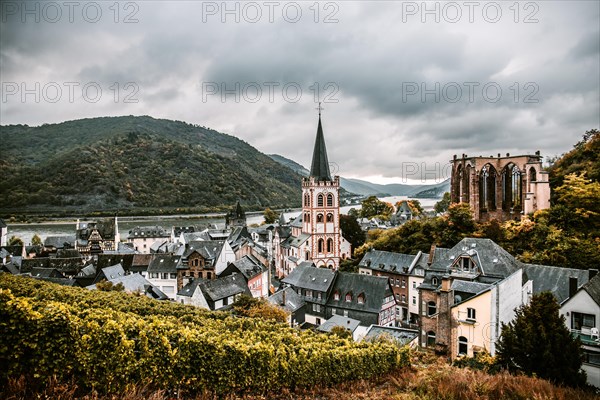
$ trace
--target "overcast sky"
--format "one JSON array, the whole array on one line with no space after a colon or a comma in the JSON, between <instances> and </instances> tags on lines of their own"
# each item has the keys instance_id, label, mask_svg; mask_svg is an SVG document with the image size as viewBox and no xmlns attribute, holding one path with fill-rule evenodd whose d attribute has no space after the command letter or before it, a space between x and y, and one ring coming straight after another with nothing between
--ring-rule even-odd
<instances>
[{"instance_id":1,"label":"overcast sky","mask_svg":"<svg viewBox=\"0 0 600 400\"><path fill-rule=\"evenodd\" d=\"M0 117L2 125L19 123L33 125L97 116L142 115L186 121L235 135L265 153L278 153L309 167L317 123L317 100L323 101L323 124L330 161L336 164L336 172L346 177L366 178L380 183L411 181L443 175L452 154L485 155L541 151L544 156L559 155L572 147L586 130L600 127L600 5L599 1L471 2L348 2L194 2L190 1L84 2L2 2L0 44L2 95Z\"/></svg>"}]
</instances>

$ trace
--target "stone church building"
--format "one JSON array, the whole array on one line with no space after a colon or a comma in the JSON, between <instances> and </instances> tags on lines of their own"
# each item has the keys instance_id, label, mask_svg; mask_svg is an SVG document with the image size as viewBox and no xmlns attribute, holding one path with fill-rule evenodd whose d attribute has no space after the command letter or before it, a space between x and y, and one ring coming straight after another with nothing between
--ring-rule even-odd
<instances>
[{"instance_id":1,"label":"stone church building","mask_svg":"<svg viewBox=\"0 0 600 400\"><path fill-rule=\"evenodd\" d=\"M296 267L301 263L307 261L314 263L318 267L324 267L337 270L341 260L351 256L351 245L342 235L340 228L340 216L339 195L340 183L339 176L331 177L320 113L309 178L302 179L302 213L290 224L280 224L275 234L275 246L274 257L276 272L279 277L287 276Z\"/></svg>"},{"instance_id":2,"label":"stone church building","mask_svg":"<svg viewBox=\"0 0 600 400\"><path fill-rule=\"evenodd\" d=\"M538 151L533 155L510 156L508 152L504 158L499 153L497 157L468 157L464 154L459 158L455 155L452 161L451 192L451 203L469 203L475 221L484 221L495 219L502 221L519 219L524 215L550 207L550 189L548 177L548 173L542 169L542 157Z\"/></svg>"}]
</instances>

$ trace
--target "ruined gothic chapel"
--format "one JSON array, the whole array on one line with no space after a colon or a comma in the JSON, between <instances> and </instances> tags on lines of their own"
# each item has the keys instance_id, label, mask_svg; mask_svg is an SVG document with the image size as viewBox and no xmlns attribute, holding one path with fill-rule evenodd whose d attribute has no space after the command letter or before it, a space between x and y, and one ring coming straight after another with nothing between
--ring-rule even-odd
<instances>
[{"instance_id":1,"label":"ruined gothic chapel","mask_svg":"<svg viewBox=\"0 0 600 400\"><path fill-rule=\"evenodd\" d=\"M542 169L542 157L539 152L533 154L514 156L507 154L503 158L499 153L497 157L468 157L464 154L459 158L455 155L452 161L451 192L452 203L469 203L475 221L484 221L495 219L502 221L519 219L524 215L550 207L550 189L547 172Z\"/></svg>"}]
</instances>

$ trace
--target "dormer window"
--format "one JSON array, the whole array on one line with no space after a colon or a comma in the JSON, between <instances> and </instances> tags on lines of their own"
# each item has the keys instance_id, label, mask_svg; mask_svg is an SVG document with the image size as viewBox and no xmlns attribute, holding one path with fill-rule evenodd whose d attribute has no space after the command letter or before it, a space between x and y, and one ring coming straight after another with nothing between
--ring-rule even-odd
<instances>
[{"instance_id":1,"label":"dormer window","mask_svg":"<svg viewBox=\"0 0 600 400\"><path fill-rule=\"evenodd\" d=\"M432 285L437 286L439 283L439 281L437 277L433 277L432 280Z\"/></svg>"},{"instance_id":2,"label":"dormer window","mask_svg":"<svg viewBox=\"0 0 600 400\"><path fill-rule=\"evenodd\" d=\"M339 292L336 291L334 294L334 300L338 300L340 299L340 295Z\"/></svg>"},{"instance_id":3,"label":"dormer window","mask_svg":"<svg viewBox=\"0 0 600 400\"><path fill-rule=\"evenodd\" d=\"M347 293L345 297L345 301L347 302L351 302L352 300L352 295L351 293Z\"/></svg>"},{"instance_id":4,"label":"dormer window","mask_svg":"<svg viewBox=\"0 0 600 400\"><path fill-rule=\"evenodd\" d=\"M357 298L358 305L359 304L364 304L365 300L365 296L362 292Z\"/></svg>"}]
</instances>

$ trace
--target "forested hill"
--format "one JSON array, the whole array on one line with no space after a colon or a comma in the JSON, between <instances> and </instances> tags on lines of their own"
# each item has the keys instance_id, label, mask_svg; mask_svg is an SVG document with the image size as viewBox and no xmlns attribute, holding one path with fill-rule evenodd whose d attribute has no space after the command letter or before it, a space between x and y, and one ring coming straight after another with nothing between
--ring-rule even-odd
<instances>
[{"instance_id":1,"label":"forested hill","mask_svg":"<svg viewBox=\"0 0 600 400\"><path fill-rule=\"evenodd\" d=\"M0 138L2 146L0 189L0 210L4 213L113 211L142 212L182 210L209 211L232 206L238 198L248 207L290 207L299 205L301 177L293 171L268 157L240 139L202 127L181 122L147 117L122 116L75 120L57 124L45 124L41 126L11 125L0 127Z\"/></svg>"}]
</instances>

